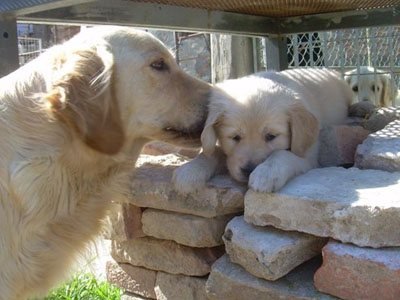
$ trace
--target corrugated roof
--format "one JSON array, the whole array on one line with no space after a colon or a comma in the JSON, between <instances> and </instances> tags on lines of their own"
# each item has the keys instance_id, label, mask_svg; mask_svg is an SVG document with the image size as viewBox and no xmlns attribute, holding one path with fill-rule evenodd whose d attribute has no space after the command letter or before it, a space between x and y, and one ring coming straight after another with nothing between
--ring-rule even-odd
<instances>
[{"instance_id":1,"label":"corrugated roof","mask_svg":"<svg viewBox=\"0 0 400 300\"><path fill-rule=\"evenodd\" d=\"M212 10L219 10L223 11L274 17L281 17L298 16L342 11L360 9L364 10L371 9L392 7L400 5L400 0L134 0L137 2L144 2L180 6L195 8L200 8Z\"/></svg>"}]
</instances>

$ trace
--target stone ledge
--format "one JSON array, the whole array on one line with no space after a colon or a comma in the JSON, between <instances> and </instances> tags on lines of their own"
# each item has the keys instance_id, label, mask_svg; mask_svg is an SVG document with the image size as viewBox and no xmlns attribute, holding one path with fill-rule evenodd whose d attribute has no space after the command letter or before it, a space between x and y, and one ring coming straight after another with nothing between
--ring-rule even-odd
<instances>
[{"instance_id":1,"label":"stone ledge","mask_svg":"<svg viewBox=\"0 0 400 300\"><path fill-rule=\"evenodd\" d=\"M119 263L128 263L132 265L146 268L152 270L162 271L173 274L181 274L191 276L203 276L209 274L212 265L224 252L224 246L209 248L193 248L181 245L171 241L163 240L147 237L134 239L124 242L113 241L111 255Z\"/></svg>"},{"instance_id":2,"label":"stone ledge","mask_svg":"<svg viewBox=\"0 0 400 300\"><path fill-rule=\"evenodd\" d=\"M156 294L154 289L156 282L156 278L157 272L139 267L136 267L129 264L118 264L118 263L109 261L106 265L106 273L108 282L117 286L131 293L148 298L156 299Z\"/></svg>"},{"instance_id":3,"label":"stone ledge","mask_svg":"<svg viewBox=\"0 0 400 300\"><path fill-rule=\"evenodd\" d=\"M207 300L206 291L206 282L207 278L203 277L194 277L179 275L174 275L162 272L158 272L156 281L155 292L157 296L157 300Z\"/></svg>"},{"instance_id":4,"label":"stone ledge","mask_svg":"<svg viewBox=\"0 0 400 300\"><path fill-rule=\"evenodd\" d=\"M221 176L217 176L211 179L203 190L187 195L179 195L173 188L171 182L173 170L189 160L174 155L154 156L142 155L138 161L136 173L132 186L132 191L133 197L132 204L142 207L149 207L157 209L177 212L211 218L213 217L235 213L243 211L243 200L247 187L236 183L227 175Z\"/></svg>"},{"instance_id":5,"label":"stone ledge","mask_svg":"<svg viewBox=\"0 0 400 300\"><path fill-rule=\"evenodd\" d=\"M269 280L276 280L284 276L302 263L320 254L323 246L327 243L326 239L298 232L290 232L284 231L270 227L260 227L254 226L245 222L243 216L236 217L228 223L224 236L224 241L226 246L226 250L232 262L240 265L246 269L249 273L257 277Z\"/></svg>"},{"instance_id":6,"label":"stone ledge","mask_svg":"<svg viewBox=\"0 0 400 300\"><path fill-rule=\"evenodd\" d=\"M356 246L348 244L343 244L332 240L328 245L323 248L323 265L316 273L314 277L315 284L318 290L347 300L400 300L400 248L386 248L380 249L360 248Z\"/></svg>"},{"instance_id":7,"label":"stone ledge","mask_svg":"<svg viewBox=\"0 0 400 300\"><path fill-rule=\"evenodd\" d=\"M314 272L320 265L321 261L319 257L308 262L300 266L284 277L276 281L269 281L257 278L248 273L240 266L231 262L226 254L214 264L206 286L207 295L209 300L242 300L246 299L251 300L317 300L338 300L338 298L320 293L315 288L312 280Z\"/></svg>"},{"instance_id":8,"label":"stone ledge","mask_svg":"<svg viewBox=\"0 0 400 300\"><path fill-rule=\"evenodd\" d=\"M152 209L149 208L144 211L142 216L143 230L145 234L159 239L172 240L180 244L192 247L213 247L223 245L222 237L226 224L232 219L234 215L219 216L214 218L207 218L190 215Z\"/></svg>"},{"instance_id":9,"label":"stone ledge","mask_svg":"<svg viewBox=\"0 0 400 300\"><path fill-rule=\"evenodd\" d=\"M377 170L361 170L354 168L349 169L339 168L323 168L312 170L291 180L286 186L276 193L257 193L251 190L247 192L245 199L245 221L260 226L270 225L285 230L295 230L323 237L332 237L343 242L349 242L361 246L377 247L394 246L400 246L400 235L398 230L400 226L400 172L391 173Z\"/></svg>"},{"instance_id":10,"label":"stone ledge","mask_svg":"<svg viewBox=\"0 0 400 300\"><path fill-rule=\"evenodd\" d=\"M383 129L370 135L362 144L358 146L356 154L355 165L356 167L364 169L376 169L393 172L400 171L400 120L395 120L389 124Z\"/></svg>"}]
</instances>

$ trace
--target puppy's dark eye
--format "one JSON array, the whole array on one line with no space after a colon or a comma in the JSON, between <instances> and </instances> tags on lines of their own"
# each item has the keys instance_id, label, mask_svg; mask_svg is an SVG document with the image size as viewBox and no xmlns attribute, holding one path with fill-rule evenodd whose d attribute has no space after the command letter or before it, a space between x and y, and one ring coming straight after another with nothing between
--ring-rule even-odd
<instances>
[{"instance_id":1,"label":"puppy's dark eye","mask_svg":"<svg viewBox=\"0 0 400 300\"><path fill-rule=\"evenodd\" d=\"M241 140L241 136L237 135L236 135L232 137L233 140L237 142L239 142Z\"/></svg>"},{"instance_id":2,"label":"puppy's dark eye","mask_svg":"<svg viewBox=\"0 0 400 300\"><path fill-rule=\"evenodd\" d=\"M271 134L267 134L265 137L265 141L268 142L269 142L275 139L276 137L276 135Z\"/></svg>"},{"instance_id":3,"label":"puppy's dark eye","mask_svg":"<svg viewBox=\"0 0 400 300\"><path fill-rule=\"evenodd\" d=\"M379 86L373 85L372 84L371 89L374 93L376 89L378 92L380 90Z\"/></svg>"},{"instance_id":4,"label":"puppy's dark eye","mask_svg":"<svg viewBox=\"0 0 400 300\"><path fill-rule=\"evenodd\" d=\"M152 67L152 68L158 71L167 71L169 68L167 64L165 63L163 59L161 59L156 61L155 61L149 65Z\"/></svg>"},{"instance_id":5,"label":"puppy's dark eye","mask_svg":"<svg viewBox=\"0 0 400 300\"><path fill-rule=\"evenodd\" d=\"M352 87L352 89L354 92L358 92L358 86L356 85Z\"/></svg>"}]
</instances>

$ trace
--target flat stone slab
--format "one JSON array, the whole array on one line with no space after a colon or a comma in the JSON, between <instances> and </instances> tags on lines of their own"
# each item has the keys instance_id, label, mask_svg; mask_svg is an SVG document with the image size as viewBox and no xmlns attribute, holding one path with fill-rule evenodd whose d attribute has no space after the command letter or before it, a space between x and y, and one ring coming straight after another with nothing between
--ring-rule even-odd
<instances>
[{"instance_id":1,"label":"flat stone slab","mask_svg":"<svg viewBox=\"0 0 400 300\"><path fill-rule=\"evenodd\" d=\"M203 276L209 274L212 265L224 252L223 246L211 248L193 248L177 244L173 241L163 240L147 237L143 237L123 242L113 241L111 253L112 257L119 263L129 263L136 266L144 267L148 269L167 272L173 274L182 274L190 276Z\"/></svg>"},{"instance_id":2,"label":"flat stone slab","mask_svg":"<svg viewBox=\"0 0 400 300\"><path fill-rule=\"evenodd\" d=\"M141 221L142 217L142 208L128 203L113 203L111 211L108 216L108 229L105 234L105 238L113 240L124 241L134 238L143 237L145 235L142 229L142 225Z\"/></svg>"},{"instance_id":3,"label":"flat stone slab","mask_svg":"<svg viewBox=\"0 0 400 300\"><path fill-rule=\"evenodd\" d=\"M338 298L318 292L315 288L313 282L313 275L315 271L320 265L321 261L319 257L308 262L300 266L284 277L276 281L269 281L258 278L248 273L240 266L231 262L226 254L214 264L206 286L207 295L209 300L242 300L246 299L251 300L327 300L339 299Z\"/></svg>"},{"instance_id":4,"label":"flat stone slab","mask_svg":"<svg viewBox=\"0 0 400 300\"><path fill-rule=\"evenodd\" d=\"M355 168L346 169L345 168L326 168L314 169L293 179L277 193L257 193L251 190L245 196L245 221L260 226L270 225L285 230L295 230L323 237L332 237L343 242L372 247L400 246L400 172L391 173L378 170L362 170Z\"/></svg>"},{"instance_id":5,"label":"flat stone slab","mask_svg":"<svg viewBox=\"0 0 400 300\"><path fill-rule=\"evenodd\" d=\"M354 165L355 153L358 145L362 143L367 137L370 132L362 127L360 126L338 125L340 126L330 126L322 128L319 133L319 165L322 167L341 166Z\"/></svg>"},{"instance_id":6,"label":"flat stone slab","mask_svg":"<svg viewBox=\"0 0 400 300\"><path fill-rule=\"evenodd\" d=\"M216 176L209 181L204 189L187 195L181 195L174 190L171 181L174 169L189 161L185 159L171 154L170 155L154 156L142 155L137 162L138 168L132 186L133 199L132 204L142 207L147 207L212 218L213 217L235 213L243 211L243 202L245 192L247 187L236 183L227 175Z\"/></svg>"},{"instance_id":7,"label":"flat stone slab","mask_svg":"<svg viewBox=\"0 0 400 300\"><path fill-rule=\"evenodd\" d=\"M207 218L191 215L165 211L148 208L144 211L142 216L143 230L146 235L161 239L172 240L180 244L192 247L213 247L223 245L222 237L226 224L232 219L234 215L226 215L213 218Z\"/></svg>"},{"instance_id":8,"label":"flat stone slab","mask_svg":"<svg viewBox=\"0 0 400 300\"><path fill-rule=\"evenodd\" d=\"M362 248L353 245L340 243L335 241L330 241L323 249L323 265L316 273L314 277L316 288L322 292L327 293L348 300L400 300L400 248L384 248L380 249Z\"/></svg>"},{"instance_id":9,"label":"flat stone slab","mask_svg":"<svg viewBox=\"0 0 400 300\"><path fill-rule=\"evenodd\" d=\"M147 298L156 299L156 294L154 290L156 283L156 278L157 272L143 268L133 266L129 264L119 264L115 262L109 261L106 265L106 273L108 282L121 288L127 291Z\"/></svg>"},{"instance_id":10,"label":"flat stone slab","mask_svg":"<svg viewBox=\"0 0 400 300\"><path fill-rule=\"evenodd\" d=\"M121 300L148 300L152 298L148 298L137 295L127 292L126 292L121 296Z\"/></svg>"},{"instance_id":11,"label":"flat stone slab","mask_svg":"<svg viewBox=\"0 0 400 300\"><path fill-rule=\"evenodd\" d=\"M389 124L383 129L370 135L362 144L358 146L356 154L355 165L356 167L364 169L378 169L392 172L396 171L400 171L400 120L395 120Z\"/></svg>"},{"instance_id":12,"label":"flat stone slab","mask_svg":"<svg viewBox=\"0 0 400 300\"><path fill-rule=\"evenodd\" d=\"M400 120L400 107L391 107L385 108L387 107L383 108L380 108L376 109L369 114L368 119L364 121L363 127L370 131L375 132L382 129L386 126L391 122L395 120Z\"/></svg>"},{"instance_id":13,"label":"flat stone slab","mask_svg":"<svg viewBox=\"0 0 400 300\"><path fill-rule=\"evenodd\" d=\"M180 275L174 275L162 272L158 272L157 277L156 283L155 292L157 296L157 300L207 300L206 291L206 285L207 277L195 277Z\"/></svg>"},{"instance_id":14,"label":"flat stone slab","mask_svg":"<svg viewBox=\"0 0 400 300\"><path fill-rule=\"evenodd\" d=\"M260 227L254 226L245 222L243 216L233 218L228 224L224 236L225 247L231 261L240 265L253 275L268 280L276 280L284 276L296 267L315 256L320 255L322 247L327 243L327 239L297 232L287 232L271 227Z\"/></svg>"}]
</instances>

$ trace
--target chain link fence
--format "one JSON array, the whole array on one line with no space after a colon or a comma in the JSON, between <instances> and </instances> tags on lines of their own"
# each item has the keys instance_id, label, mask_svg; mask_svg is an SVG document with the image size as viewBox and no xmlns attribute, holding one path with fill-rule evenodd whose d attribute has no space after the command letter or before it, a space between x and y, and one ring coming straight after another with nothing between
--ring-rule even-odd
<instances>
[{"instance_id":1,"label":"chain link fence","mask_svg":"<svg viewBox=\"0 0 400 300\"><path fill-rule=\"evenodd\" d=\"M20 66L24 65L25 64L31 60L37 57L41 54L43 50L42 45L42 41L40 38L22 37L18 37L19 62Z\"/></svg>"},{"instance_id":2,"label":"chain link fence","mask_svg":"<svg viewBox=\"0 0 400 300\"><path fill-rule=\"evenodd\" d=\"M391 97L394 102L400 86L400 27L391 27L380 27L360 29L352 29L289 35L287 41L287 49L289 68L308 67L325 67L335 69L343 75L352 76L358 78L353 81L360 81L360 77L369 76L377 81L380 74L384 74L391 81ZM378 85L371 83L371 88ZM376 89L375 93L379 93Z\"/></svg>"}]
</instances>

